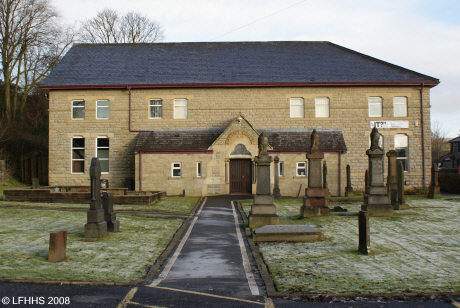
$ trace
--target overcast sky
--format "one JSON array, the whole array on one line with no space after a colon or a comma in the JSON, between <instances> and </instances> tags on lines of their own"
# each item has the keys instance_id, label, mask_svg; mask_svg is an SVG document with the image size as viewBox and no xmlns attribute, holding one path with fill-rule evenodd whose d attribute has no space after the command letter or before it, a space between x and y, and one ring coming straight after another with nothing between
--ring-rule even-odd
<instances>
[{"instance_id":1,"label":"overcast sky","mask_svg":"<svg viewBox=\"0 0 460 308\"><path fill-rule=\"evenodd\" d=\"M385 61L440 79L441 83L431 90L431 120L440 122L447 132L449 137L455 137L460 134L460 110L459 106L460 90L460 10L460 1L452 0L320 0L145 0L52 0L66 23L72 24L92 17L105 8L111 8L123 13L129 11L139 12L159 22L164 27L167 42L248 41L329 41Z\"/></svg>"}]
</instances>

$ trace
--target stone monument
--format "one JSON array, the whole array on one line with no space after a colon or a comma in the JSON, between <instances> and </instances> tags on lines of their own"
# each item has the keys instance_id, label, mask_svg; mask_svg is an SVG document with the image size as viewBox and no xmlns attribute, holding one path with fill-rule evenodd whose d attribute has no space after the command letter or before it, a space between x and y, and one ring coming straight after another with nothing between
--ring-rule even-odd
<instances>
[{"instance_id":1,"label":"stone monument","mask_svg":"<svg viewBox=\"0 0 460 308\"><path fill-rule=\"evenodd\" d=\"M116 219L116 215L113 211L113 193L111 192L104 192L102 195L102 203L104 211L104 214L105 220L107 224L107 231L112 232L119 232L120 224L120 222Z\"/></svg>"},{"instance_id":2,"label":"stone monument","mask_svg":"<svg viewBox=\"0 0 460 308\"><path fill-rule=\"evenodd\" d=\"M101 236L107 233L107 224L105 220L104 213L104 209L102 208L101 201L100 183L101 169L100 164L98 158L93 157L91 161L90 172L90 181L91 193L90 208L87 212L87 224L85 224L85 238L96 238Z\"/></svg>"},{"instance_id":3,"label":"stone monument","mask_svg":"<svg viewBox=\"0 0 460 308\"><path fill-rule=\"evenodd\" d=\"M32 181L32 189L38 189L40 188L39 179L40 178L33 178Z\"/></svg>"},{"instance_id":4,"label":"stone monument","mask_svg":"<svg viewBox=\"0 0 460 308\"><path fill-rule=\"evenodd\" d=\"M49 251L48 258L48 262L53 262L53 263L61 261L65 259L66 258L67 236L67 231L57 231L59 232L54 232L50 233Z\"/></svg>"},{"instance_id":5,"label":"stone monument","mask_svg":"<svg viewBox=\"0 0 460 308\"><path fill-rule=\"evenodd\" d=\"M388 164L387 185L387 191L388 195L391 195L391 190L393 189L397 189L397 158L398 154L395 150L391 150L386 153L386 155L388 158Z\"/></svg>"},{"instance_id":6,"label":"stone monument","mask_svg":"<svg viewBox=\"0 0 460 308\"><path fill-rule=\"evenodd\" d=\"M364 198L364 204L361 206L361 210L368 212L368 216L393 216L393 207L391 204L386 188L384 184L383 159L384 151L379 145L380 134L375 126L371 133L371 147L366 152L368 159L368 183L366 187Z\"/></svg>"},{"instance_id":7,"label":"stone monument","mask_svg":"<svg viewBox=\"0 0 460 308\"><path fill-rule=\"evenodd\" d=\"M327 165L326 161L323 161L323 187L325 190L325 196L328 201L329 199L330 201L331 195L328 188L327 177Z\"/></svg>"},{"instance_id":8,"label":"stone monument","mask_svg":"<svg viewBox=\"0 0 460 308\"><path fill-rule=\"evenodd\" d=\"M254 198L254 203L251 207L248 219L249 219L249 228L258 228L265 225L279 225L279 217L276 213L276 207L273 202L275 197L271 194L270 173L270 165L274 158L268 155L268 139L265 133L261 133L258 139L259 155L255 157L254 161L257 167L257 187L256 185L257 192Z\"/></svg>"},{"instance_id":9,"label":"stone monument","mask_svg":"<svg viewBox=\"0 0 460 308\"><path fill-rule=\"evenodd\" d=\"M274 161L275 165L275 169L274 172L275 172L274 177L275 178L274 187L273 191L274 199L280 199L281 197L279 185L279 157L277 156L275 156Z\"/></svg>"},{"instance_id":10,"label":"stone monument","mask_svg":"<svg viewBox=\"0 0 460 308\"><path fill-rule=\"evenodd\" d=\"M408 209L409 207L405 202L405 186L404 171L404 167L403 162L399 161L397 164L397 199L398 203L397 210Z\"/></svg>"},{"instance_id":11,"label":"stone monument","mask_svg":"<svg viewBox=\"0 0 460 308\"><path fill-rule=\"evenodd\" d=\"M304 218L317 216L328 215L330 214L330 210L328 207L328 202L326 196L326 192L323 187L322 174L322 166L321 162L325 155L319 150L319 136L315 128L311 135L311 144L310 153L305 154L308 161L308 187L306 190L306 195L303 199L303 204L300 210L300 216Z\"/></svg>"},{"instance_id":12,"label":"stone monument","mask_svg":"<svg viewBox=\"0 0 460 308\"><path fill-rule=\"evenodd\" d=\"M369 218L369 214L365 211L360 210L358 219L359 237L359 245L358 250L362 253L366 255L370 255L370 237Z\"/></svg>"},{"instance_id":13,"label":"stone monument","mask_svg":"<svg viewBox=\"0 0 460 308\"><path fill-rule=\"evenodd\" d=\"M428 197L432 199L441 197L440 188L438 182L438 168L435 163L432 164L431 173L431 183L429 188Z\"/></svg>"},{"instance_id":14,"label":"stone monument","mask_svg":"<svg viewBox=\"0 0 460 308\"><path fill-rule=\"evenodd\" d=\"M347 164L346 170L347 180L347 184L345 192L345 195L346 197L354 195L353 194L353 187L351 185L351 169L349 164Z\"/></svg>"}]
</instances>

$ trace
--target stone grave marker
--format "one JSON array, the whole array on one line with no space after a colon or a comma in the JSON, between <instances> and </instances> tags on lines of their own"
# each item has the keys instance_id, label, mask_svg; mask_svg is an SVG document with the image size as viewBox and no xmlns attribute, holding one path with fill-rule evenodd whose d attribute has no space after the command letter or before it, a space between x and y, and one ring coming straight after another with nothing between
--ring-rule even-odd
<instances>
[{"instance_id":1,"label":"stone grave marker","mask_svg":"<svg viewBox=\"0 0 460 308\"><path fill-rule=\"evenodd\" d=\"M90 181L91 193L90 208L87 212L87 224L85 224L85 238L96 238L105 235L107 232L107 224L105 220L104 214L104 210L101 203L101 186L100 182L101 170L100 164L98 158L92 158L91 162L90 171Z\"/></svg>"},{"instance_id":2,"label":"stone grave marker","mask_svg":"<svg viewBox=\"0 0 460 308\"><path fill-rule=\"evenodd\" d=\"M428 197L429 198L433 199L435 198L439 198L442 196L440 192L440 188L438 182L438 173L439 171L437 166L434 162L432 165L431 172L431 183L429 188Z\"/></svg>"},{"instance_id":3,"label":"stone grave marker","mask_svg":"<svg viewBox=\"0 0 460 308\"><path fill-rule=\"evenodd\" d=\"M56 231L58 232L54 232L50 233L49 251L48 258L48 262L58 262L63 260L66 258L67 236L67 231Z\"/></svg>"},{"instance_id":4,"label":"stone grave marker","mask_svg":"<svg viewBox=\"0 0 460 308\"><path fill-rule=\"evenodd\" d=\"M313 241L324 240L324 235L313 226L307 225L266 225L255 230L253 238L254 242L282 242L286 241L291 242L309 242Z\"/></svg>"},{"instance_id":5,"label":"stone grave marker","mask_svg":"<svg viewBox=\"0 0 460 308\"><path fill-rule=\"evenodd\" d=\"M388 164L387 185L387 192L390 196L392 188L393 189L397 189L397 159L398 153L394 150L389 150L386 155L388 158Z\"/></svg>"},{"instance_id":6,"label":"stone grave marker","mask_svg":"<svg viewBox=\"0 0 460 308\"><path fill-rule=\"evenodd\" d=\"M33 178L32 181L32 185L33 183L32 189L38 189L40 188L39 179L40 178Z\"/></svg>"},{"instance_id":7,"label":"stone grave marker","mask_svg":"<svg viewBox=\"0 0 460 308\"><path fill-rule=\"evenodd\" d=\"M327 173L328 173L327 169L327 165L326 161L323 161L323 187L325 190L325 196L327 200L330 200L331 196L328 186L327 177Z\"/></svg>"},{"instance_id":8,"label":"stone grave marker","mask_svg":"<svg viewBox=\"0 0 460 308\"><path fill-rule=\"evenodd\" d=\"M303 199L303 204L300 209L300 216L304 218L317 216L328 215L330 214L330 210L328 207L328 202L326 196L326 192L323 187L322 174L322 166L321 162L325 155L319 150L319 136L315 128L311 135L311 144L310 153L305 154L308 161L308 187L306 190L306 195Z\"/></svg>"},{"instance_id":9,"label":"stone grave marker","mask_svg":"<svg viewBox=\"0 0 460 308\"><path fill-rule=\"evenodd\" d=\"M369 214L365 211L361 210L359 213L358 221L359 235L359 245L358 250L362 253L368 256L371 252L370 247L370 235L369 218Z\"/></svg>"},{"instance_id":10,"label":"stone grave marker","mask_svg":"<svg viewBox=\"0 0 460 308\"><path fill-rule=\"evenodd\" d=\"M347 164L346 170L347 180L347 184L345 192L345 195L346 197L354 195L353 194L353 187L351 185L351 168L349 164Z\"/></svg>"},{"instance_id":11,"label":"stone grave marker","mask_svg":"<svg viewBox=\"0 0 460 308\"><path fill-rule=\"evenodd\" d=\"M380 135L376 127L374 127L371 133L371 147L366 152L368 159L368 163L369 167L368 172L368 184L366 187L364 198L364 203L361 207L361 210L366 211L369 216L393 216L393 207L390 202L384 182L383 160L384 150L378 145L379 141Z\"/></svg>"},{"instance_id":12,"label":"stone grave marker","mask_svg":"<svg viewBox=\"0 0 460 308\"><path fill-rule=\"evenodd\" d=\"M258 228L265 225L279 225L279 217L276 213L276 207L274 204L274 197L271 193L270 174L270 165L274 158L268 155L268 139L265 133L261 133L258 139L259 155L255 157L254 161L257 167L257 192L254 198L254 204L252 204L248 219L249 221L249 228Z\"/></svg>"},{"instance_id":13,"label":"stone grave marker","mask_svg":"<svg viewBox=\"0 0 460 308\"><path fill-rule=\"evenodd\" d=\"M410 207L405 203L405 187L404 170L404 166L402 162L400 160L397 165L397 178L398 204L398 210L407 209Z\"/></svg>"},{"instance_id":14,"label":"stone grave marker","mask_svg":"<svg viewBox=\"0 0 460 308\"><path fill-rule=\"evenodd\" d=\"M281 197L279 185L279 157L277 156L276 155L274 159L275 167L274 173L275 172L274 176L275 180L274 183L274 187L273 191L274 199L280 199Z\"/></svg>"},{"instance_id":15,"label":"stone grave marker","mask_svg":"<svg viewBox=\"0 0 460 308\"><path fill-rule=\"evenodd\" d=\"M399 210L398 195L398 190L393 188L392 190L391 188L391 196L390 196L392 207L393 205L394 210Z\"/></svg>"},{"instance_id":16,"label":"stone grave marker","mask_svg":"<svg viewBox=\"0 0 460 308\"><path fill-rule=\"evenodd\" d=\"M113 193L111 192L104 192L102 195L102 203L104 210L104 214L105 220L107 224L107 231L112 232L119 232L120 224L120 222L116 219L116 215L113 210Z\"/></svg>"}]
</instances>

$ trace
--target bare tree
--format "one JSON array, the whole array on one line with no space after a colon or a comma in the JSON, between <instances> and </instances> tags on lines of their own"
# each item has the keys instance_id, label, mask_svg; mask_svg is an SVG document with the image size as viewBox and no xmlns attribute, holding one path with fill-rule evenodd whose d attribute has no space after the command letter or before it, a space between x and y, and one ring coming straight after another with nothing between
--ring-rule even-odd
<instances>
[{"instance_id":1,"label":"bare tree","mask_svg":"<svg viewBox=\"0 0 460 308\"><path fill-rule=\"evenodd\" d=\"M5 122L10 123L17 117L21 115L29 92L51 71L73 41L75 34L67 29L63 29L58 23L58 13L50 4L49 0L0 0L0 35L2 42L0 50L2 62L2 72L5 90L4 97Z\"/></svg>"},{"instance_id":2,"label":"bare tree","mask_svg":"<svg viewBox=\"0 0 460 308\"><path fill-rule=\"evenodd\" d=\"M159 23L135 12L129 12L121 16L115 11L111 9L105 9L98 13L95 17L84 22L82 28L83 32L82 37L83 42L94 43L140 43L155 42L164 40L164 31Z\"/></svg>"},{"instance_id":3,"label":"bare tree","mask_svg":"<svg viewBox=\"0 0 460 308\"><path fill-rule=\"evenodd\" d=\"M443 127L441 123L434 121L431 126L431 136L432 158L433 163L441 163L441 160L444 153L448 152L450 148L448 143L447 134L447 130Z\"/></svg>"}]
</instances>

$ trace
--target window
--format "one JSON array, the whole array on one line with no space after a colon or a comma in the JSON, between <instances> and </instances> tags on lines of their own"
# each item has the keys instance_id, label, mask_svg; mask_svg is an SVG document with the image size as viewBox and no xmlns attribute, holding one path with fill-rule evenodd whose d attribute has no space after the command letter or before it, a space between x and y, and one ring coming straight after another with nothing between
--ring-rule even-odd
<instances>
[{"instance_id":1,"label":"window","mask_svg":"<svg viewBox=\"0 0 460 308\"><path fill-rule=\"evenodd\" d=\"M109 138L105 137L98 137L96 140L96 155L99 160L101 168L101 172L104 173L109 173Z\"/></svg>"},{"instance_id":2,"label":"window","mask_svg":"<svg viewBox=\"0 0 460 308\"><path fill-rule=\"evenodd\" d=\"M368 100L369 117L382 117L382 98L380 97L369 97Z\"/></svg>"},{"instance_id":3,"label":"window","mask_svg":"<svg viewBox=\"0 0 460 308\"><path fill-rule=\"evenodd\" d=\"M397 162L402 161L404 166L404 171L408 171L408 156L409 158L408 151L408 136L403 134L398 134L394 136L395 150L398 153Z\"/></svg>"},{"instance_id":4,"label":"window","mask_svg":"<svg viewBox=\"0 0 460 308\"><path fill-rule=\"evenodd\" d=\"M202 177L202 164L201 162L197 162L197 177Z\"/></svg>"},{"instance_id":5,"label":"window","mask_svg":"<svg viewBox=\"0 0 460 308\"><path fill-rule=\"evenodd\" d=\"M107 100L98 100L96 103L96 118L99 119L109 119L110 111L110 102Z\"/></svg>"},{"instance_id":6,"label":"window","mask_svg":"<svg viewBox=\"0 0 460 308\"><path fill-rule=\"evenodd\" d=\"M394 117L407 117L407 97L394 97L393 100Z\"/></svg>"},{"instance_id":7,"label":"window","mask_svg":"<svg viewBox=\"0 0 460 308\"><path fill-rule=\"evenodd\" d=\"M162 117L162 100L160 99L151 99L149 102L149 118L152 119L161 119Z\"/></svg>"},{"instance_id":8,"label":"window","mask_svg":"<svg viewBox=\"0 0 460 308\"><path fill-rule=\"evenodd\" d=\"M284 162L279 162L279 176L284 176Z\"/></svg>"},{"instance_id":9,"label":"window","mask_svg":"<svg viewBox=\"0 0 460 308\"><path fill-rule=\"evenodd\" d=\"M290 101L290 117L293 118L304 118L304 102L303 98L291 98Z\"/></svg>"},{"instance_id":10,"label":"window","mask_svg":"<svg viewBox=\"0 0 460 308\"><path fill-rule=\"evenodd\" d=\"M179 162L175 162L177 163L172 163L172 177L181 177L181 163Z\"/></svg>"},{"instance_id":11,"label":"window","mask_svg":"<svg viewBox=\"0 0 460 308\"><path fill-rule=\"evenodd\" d=\"M84 173L85 153L85 139L82 137L73 137L72 140L72 173Z\"/></svg>"},{"instance_id":12,"label":"window","mask_svg":"<svg viewBox=\"0 0 460 308\"><path fill-rule=\"evenodd\" d=\"M296 175L299 176L306 176L306 162L297 162L296 171Z\"/></svg>"},{"instance_id":13,"label":"window","mask_svg":"<svg viewBox=\"0 0 460 308\"><path fill-rule=\"evenodd\" d=\"M325 97L320 97L322 98L316 98L315 101L315 115L318 119L318 117L323 117L328 118L329 116L329 98Z\"/></svg>"},{"instance_id":14,"label":"window","mask_svg":"<svg viewBox=\"0 0 460 308\"><path fill-rule=\"evenodd\" d=\"M85 119L85 101L81 100L77 100L79 101L72 101L72 119Z\"/></svg>"},{"instance_id":15,"label":"window","mask_svg":"<svg viewBox=\"0 0 460 308\"><path fill-rule=\"evenodd\" d=\"M188 103L187 99L175 99L174 102L174 118L177 119L187 119L188 115Z\"/></svg>"}]
</instances>

